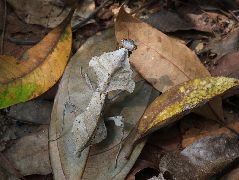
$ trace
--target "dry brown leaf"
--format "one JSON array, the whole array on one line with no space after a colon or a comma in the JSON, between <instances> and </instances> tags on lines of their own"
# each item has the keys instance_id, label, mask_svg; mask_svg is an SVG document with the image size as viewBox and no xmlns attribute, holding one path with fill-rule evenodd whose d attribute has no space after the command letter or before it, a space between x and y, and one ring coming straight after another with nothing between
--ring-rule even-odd
<instances>
[{"instance_id":1,"label":"dry brown leaf","mask_svg":"<svg viewBox=\"0 0 239 180\"><path fill-rule=\"evenodd\" d=\"M228 77L239 78L239 52L235 52L233 53L229 53L220 58L217 62L217 65L211 70L211 74L214 76L224 76Z\"/></svg>"},{"instance_id":2,"label":"dry brown leaf","mask_svg":"<svg viewBox=\"0 0 239 180\"><path fill-rule=\"evenodd\" d=\"M172 11L163 9L160 10L160 11L153 14L148 17L145 18L144 21L157 29L163 32L173 32L181 30L189 30L193 29L193 26L189 23L183 19L176 13Z\"/></svg>"},{"instance_id":3,"label":"dry brown leaf","mask_svg":"<svg viewBox=\"0 0 239 180\"><path fill-rule=\"evenodd\" d=\"M221 36L216 38L209 41L205 48L204 50L203 48L203 53L208 52L209 52L209 55L211 54L215 54L216 56L213 60L215 62L223 56L231 52L234 52L238 50L239 32L239 28L235 28L232 32L229 33L225 36L221 37ZM206 61L210 61L212 60L210 57L210 56L205 58Z\"/></svg>"},{"instance_id":4,"label":"dry brown leaf","mask_svg":"<svg viewBox=\"0 0 239 180\"><path fill-rule=\"evenodd\" d=\"M180 179L184 180L193 179L197 180L213 178L217 179L215 175L221 172L226 168L239 157L239 145L237 137L229 137L225 135L220 135L218 136L212 136L201 139L189 146L179 153L178 152L174 153L170 153L164 156L159 164L159 168L164 175L168 175L173 179Z\"/></svg>"},{"instance_id":5,"label":"dry brown leaf","mask_svg":"<svg viewBox=\"0 0 239 180\"><path fill-rule=\"evenodd\" d=\"M226 125L228 127L222 126L215 121L213 121L206 119L202 117L192 116L190 116L184 119L180 122L180 128L182 136L181 146L184 148L190 145L196 141L204 137L209 136L213 136L218 135L225 134L229 136L233 136L235 135L230 129L226 128L229 127L233 129L238 132L239 132L239 127L238 114L233 113L233 114L227 111L225 111Z\"/></svg>"},{"instance_id":6,"label":"dry brown leaf","mask_svg":"<svg viewBox=\"0 0 239 180\"><path fill-rule=\"evenodd\" d=\"M200 77L210 76L210 74L197 57L194 52L193 52L183 44L182 44L174 39L169 37L156 29L145 23L133 17L125 12L123 7L122 7L117 17L115 28L116 36L118 43L123 39L131 39L136 42L137 48L132 54L130 58L130 62L144 78L154 86L159 91L163 92L172 87L188 80Z\"/></svg>"},{"instance_id":7,"label":"dry brown leaf","mask_svg":"<svg viewBox=\"0 0 239 180\"><path fill-rule=\"evenodd\" d=\"M22 121L37 124L49 124L50 122L51 113L52 109L53 103L49 101L39 100L33 100L27 102L18 104L10 107L10 109L7 113L7 117L8 116L19 121Z\"/></svg>"},{"instance_id":8,"label":"dry brown leaf","mask_svg":"<svg viewBox=\"0 0 239 180\"><path fill-rule=\"evenodd\" d=\"M5 150L4 153L5 156L20 173L22 175L40 174L45 175L51 173L51 169L49 156L48 145L48 126L42 126L38 132L23 137L17 140L16 140L15 144L11 145L11 147Z\"/></svg>"},{"instance_id":9,"label":"dry brown leaf","mask_svg":"<svg viewBox=\"0 0 239 180\"><path fill-rule=\"evenodd\" d=\"M179 16L192 25L195 30L201 31L208 32L216 34L228 33L232 30L235 23L233 20L224 14L220 13L220 9L215 6L205 5L201 5L201 6L195 2L196 3L189 3L180 7L177 8L177 13L178 11Z\"/></svg>"},{"instance_id":10,"label":"dry brown leaf","mask_svg":"<svg viewBox=\"0 0 239 180\"><path fill-rule=\"evenodd\" d=\"M14 11L18 16L21 20L25 21L28 24L35 24L43 26L47 28L53 28L60 24L66 17L70 10L70 8L66 7L63 5L67 5L71 6L75 1L75 0L71 1L67 0L67 1L63 3L62 0L33 0L35 1L27 0L7 0L8 3L13 7ZM93 0L85 0L80 2L80 7L76 10L72 19L72 26L82 21L82 18L85 18L91 14L95 9L95 4Z\"/></svg>"}]
</instances>

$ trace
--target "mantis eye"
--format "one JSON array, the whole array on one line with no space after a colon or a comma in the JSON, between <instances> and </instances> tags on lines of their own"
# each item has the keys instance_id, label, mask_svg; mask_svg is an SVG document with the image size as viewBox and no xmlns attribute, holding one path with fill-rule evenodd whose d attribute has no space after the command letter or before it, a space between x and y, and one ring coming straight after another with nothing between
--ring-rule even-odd
<instances>
[{"instance_id":1,"label":"mantis eye","mask_svg":"<svg viewBox=\"0 0 239 180\"><path fill-rule=\"evenodd\" d=\"M128 51L132 51L136 49L138 47L136 46L134 41L130 39L122 39L120 43L120 46L128 50Z\"/></svg>"}]
</instances>

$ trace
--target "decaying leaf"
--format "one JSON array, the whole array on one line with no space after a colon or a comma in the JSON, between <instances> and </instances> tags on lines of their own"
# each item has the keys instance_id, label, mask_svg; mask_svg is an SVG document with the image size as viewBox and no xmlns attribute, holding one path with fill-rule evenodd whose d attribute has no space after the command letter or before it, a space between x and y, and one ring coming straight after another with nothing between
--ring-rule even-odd
<instances>
[{"instance_id":1,"label":"decaying leaf","mask_svg":"<svg viewBox=\"0 0 239 180\"><path fill-rule=\"evenodd\" d=\"M232 32L228 33L227 36L223 37L220 36L208 42L208 44L203 51L203 52L207 52L207 51L216 55L217 56L213 59L215 62L223 56L231 52L234 52L238 50L239 32L239 28L235 28ZM208 58L210 58L209 56Z\"/></svg>"},{"instance_id":2,"label":"decaying leaf","mask_svg":"<svg viewBox=\"0 0 239 180\"><path fill-rule=\"evenodd\" d=\"M182 18L176 13L172 11L163 9L161 10L151 15L150 15L144 19L144 21L157 29L163 32L173 32L181 30L189 30L193 29L193 25L186 21Z\"/></svg>"},{"instance_id":3,"label":"decaying leaf","mask_svg":"<svg viewBox=\"0 0 239 180\"><path fill-rule=\"evenodd\" d=\"M158 129L178 119L183 115L188 113L197 107L203 104L216 97L221 95L232 88L239 86L239 81L233 78L219 77L206 77L208 78L195 79L181 84L167 91L157 98L147 109L144 114L141 118L138 125L137 130L136 140L137 140Z\"/></svg>"},{"instance_id":4,"label":"decaying leaf","mask_svg":"<svg viewBox=\"0 0 239 180\"><path fill-rule=\"evenodd\" d=\"M211 70L211 74L214 76L224 76L228 77L239 78L239 52L235 52L233 53L229 53L223 56L217 61L217 65Z\"/></svg>"},{"instance_id":5,"label":"decaying leaf","mask_svg":"<svg viewBox=\"0 0 239 180\"><path fill-rule=\"evenodd\" d=\"M116 22L115 29L117 41L119 42L123 39L131 39L137 44L137 48L130 57L130 62L144 78L154 86L158 90L162 92L176 85L189 80L200 77L210 76L210 74L197 57L194 52L193 52L183 44L179 42L174 39L169 37L158 30L126 13L122 7L118 15Z\"/></svg>"},{"instance_id":6,"label":"decaying leaf","mask_svg":"<svg viewBox=\"0 0 239 180\"><path fill-rule=\"evenodd\" d=\"M120 48L120 49L109 53L105 53L98 57L94 57L90 60L89 65L94 71L97 77L97 82L96 89L93 93L89 104L84 112L79 114L75 119L71 132L73 133L73 139L75 143L77 153L82 151L87 146L92 144L99 143L104 137L99 139L95 142L92 141L92 136L96 129L99 124L102 109L105 102L106 95L110 92L116 90L125 90L131 93L133 92L135 85L134 81L132 79L132 70L130 69L130 65L128 59L128 50L124 48Z\"/></svg>"},{"instance_id":7,"label":"decaying leaf","mask_svg":"<svg viewBox=\"0 0 239 180\"><path fill-rule=\"evenodd\" d=\"M212 178L216 174L220 172L229 165L236 160L239 156L239 145L237 137L229 137L225 135L221 135L219 136L211 136L201 139L193 144L187 147L179 153L170 153L164 156L160 162L159 167L160 171L168 175L173 179L194 179L199 180Z\"/></svg>"},{"instance_id":8,"label":"decaying leaf","mask_svg":"<svg viewBox=\"0 0 239 180\"><path fill-rule=\"evenodd\" d=\"M53 30L47 35L36 45L25 52L20 60L18 60L11 56L0 56L0 70L1 74L0 79L0 109L7 107L20 102L24 102L37 96L43 93L53 86L61 76L63 72L69 57L71 50L72 36L71 32L71 28L68 24L71 18L73 11L71 11L67 18L57 27Z\"/></svg>"},{"instance_id":9,"label":"decaying leaf","mask_svg":"<svg viewBox=\"0 0 239 180\"><path fill-rule=\"evenodd\" d=\"M195 2L196 3L189 3L186 5L177 8L177 11L180 17L182 18L186 21L191 23L195 30L213 33L217 34L230 32L232 30L235 23L233 20L224 14L221 13L219 8L215 7L214 5L214 11L210 11L210 5L200 5L200 1L199 3ZM213 6L211 6L212 9L213 7Z\"/></svg>"},{"instance_id":10,"label":"decaying leaf","mask_svg":"<svg viewBox=\"0 0 239 180\"><path fill-rule=\"evenodd\" d=\"M51 169L49 157L48 144L48 126L45 126L45 125L40 128L38 132L25 136L17 140L16 141L12 146L4 151L4 155L20 173L20 174L24 175L39 174L46 175L50 173L51 173Z\"/></svg>"},{"instance_id":11,"label":"decaying leaf","mask_svg":"<svg viewBox=\"0 0 239 180\"><path fill-rule=\"evenodd\" d=\"M33 100L27 102L16 104L18 105L11 106L9 111L7 112L7 116L8 116L17 120L31 123L36 124L48 124L50 123L50 119L53 103L48 101L40 100Z\"/></svg>"},{"instance_id":12,"label":"decaying leaf","mask_svg":"<svg viewBox=\"0 0 239 180\"><path fill-rule=\"evenodd\" d=\"M61 0L33 0L35 1L27 0L7 0L7 1L13 8L15 12L21 20L25 21L28 24L35 24L43 26L47 28L54 28L62 22L67 16L70 10L68 7L64 8L65 5L72 5L74 1L65 1L65 3ZM73 26L81 21L81 18L86 18L89 14L93 12L95 8L95 4L93 0L85 0L80 2L80 8L76 10L72 19L72 26Z\"/></svg>"},{"instance_id":13,"label":"decaying leaf","mask_svg":"<svg viewBox=\"0 0 239 180\"><path fill-rule=\"evenodd\" d=\"M217 136L223 134L225 134L229 136L235 136L234 132L227 128L228 127L232 129L237 132L239 132L239 125L238 116L236 113L232 113L229 111L225 110L224 112L225 116L225 121L224 119L225 126L220 125L220 124L215 121L212 121L200 116L189 116L185 118L183 118L180 122L180 129L182 136L181 145L182 149L190 145L198 140L207 136Z\"/></svg>"}]
</instances>

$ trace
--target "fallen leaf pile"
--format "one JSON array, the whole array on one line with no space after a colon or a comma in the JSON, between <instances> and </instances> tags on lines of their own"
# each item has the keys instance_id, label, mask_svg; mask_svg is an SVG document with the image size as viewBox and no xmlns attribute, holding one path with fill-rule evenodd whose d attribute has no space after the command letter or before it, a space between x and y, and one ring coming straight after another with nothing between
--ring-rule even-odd
<instances>
[{"instance_id":1,"label":"fallen leaf pile","mask_svg":"<svg viewBox=\"0 0 239 180\"><path fill-rule=\"evenodd\" d=\"M112 179L116 180L151 179L159 180L172 179L232 179L238 175L239 141L239 113L238 108L239 104L238 93L239 86L238 71L238 29L237 2L194 2L190 4L185 1L153 1L147 2L139 0L126 2L127 7L120 2L110 1L51 1L8 0L0 3L0 15L6 15L7 27L0 25L1 38L0 51L8 53L0 56L0 174L3 179L33 179L37 177L64 180L90 179L105 180ZM22 39L35 28L48 33L41 39L32 44L30 39ZM32 29L28 31L19 27L22 23ZM22 46L22 50L15 52L14 46ZM16 45L9 47L8 40ZM9 16L4 12L10 12ZM13 20L18 17L18 21Z\"/></svg>"}]
</instances>

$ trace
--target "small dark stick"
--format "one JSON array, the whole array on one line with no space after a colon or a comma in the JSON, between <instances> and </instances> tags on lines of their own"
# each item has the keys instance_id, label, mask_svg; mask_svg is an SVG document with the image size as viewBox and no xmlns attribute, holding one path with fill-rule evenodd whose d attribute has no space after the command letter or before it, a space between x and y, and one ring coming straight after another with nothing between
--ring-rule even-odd
<instances>
[{"instance_id":1,"label":"small dark stick","mask_svg":"<svg viewBox=\"0 0 239 180\"><path fill-rule=\"evenodd\" d=\"M3 54L4 46L4 39L6 27L6 23L7 19L6 21L7 17L7 4L6 0L4 0L4 12L3 21L3 25L1 37L0 48L0 54Z\"/></svg>"}]
</instances>

